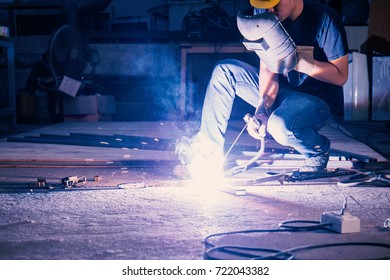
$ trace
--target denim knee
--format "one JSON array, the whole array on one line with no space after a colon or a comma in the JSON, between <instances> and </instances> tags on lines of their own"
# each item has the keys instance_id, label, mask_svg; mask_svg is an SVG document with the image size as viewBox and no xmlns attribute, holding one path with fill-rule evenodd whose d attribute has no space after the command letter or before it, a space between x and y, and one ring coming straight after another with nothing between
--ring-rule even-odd
<instances>
[{"instance_id":1,"label":"denim knee","mask_svg":"<svg viewBox=\"0 0 390 280\"><path fill-rule=\"evenodd\" d=\"M285 120L275 115L271 115L268 120L267 130L269 134L273 137L275 141L282 145L288 146L290 144L291 138L294 138L293 131L292 133L291 127L292 126L288 127Z\"/></svg>"}]
</instances>

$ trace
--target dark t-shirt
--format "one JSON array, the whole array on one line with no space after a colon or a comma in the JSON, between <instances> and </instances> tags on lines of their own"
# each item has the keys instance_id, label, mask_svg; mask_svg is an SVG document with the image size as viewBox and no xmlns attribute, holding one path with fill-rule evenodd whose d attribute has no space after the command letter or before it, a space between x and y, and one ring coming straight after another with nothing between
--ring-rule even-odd
<instances>
[{"instance_id":1,"label":"dark t-shirt","mask_svg":"<svg viewBox=\"0 0 390 280\"><path fill-rule=\"evenodd\" d=\"M348 53L348 47L345 30L342 22L338 14L332 9L325 5L315 1L308 0L304 0L304 7L300 16L293 21L287 19L282 22L282 24L296 45L307 46L314 46L314 59L321 61L330 61L342 57ZM286 86L299 91L315 95L326 101L332 112L334 117L338 118L342 117L343 111L343 92L342 87L317 80L305 74L293 70L284 75L280 74L280 86ZM261 12L255 8L255 14Z\"/></svg>"}]
</instances>

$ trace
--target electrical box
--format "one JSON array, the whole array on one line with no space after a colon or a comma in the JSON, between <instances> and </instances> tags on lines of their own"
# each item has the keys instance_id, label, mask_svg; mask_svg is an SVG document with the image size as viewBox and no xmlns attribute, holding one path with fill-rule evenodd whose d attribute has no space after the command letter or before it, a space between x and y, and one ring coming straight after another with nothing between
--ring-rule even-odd
<instances>
[{"instance_id":1,"label":"electrical box","mask_svg":"<svg viewBox=\"0 0 390 280\"><path fill-rule=\"evenodd\" d=\"M353 233L360 232L360 219L356 217L349 214L341 214L329 212L326 212L321 215L321 224L332 224L324 227L326 228L333 231L340 233Z\"/></svg>"}]
</instances>

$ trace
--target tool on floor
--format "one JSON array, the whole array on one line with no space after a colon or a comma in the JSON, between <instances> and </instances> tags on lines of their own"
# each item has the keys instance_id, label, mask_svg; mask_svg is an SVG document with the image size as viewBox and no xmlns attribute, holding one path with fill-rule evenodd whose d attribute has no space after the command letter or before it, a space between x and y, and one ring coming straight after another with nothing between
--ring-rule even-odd
<instances>
[{"instance_id":1,"label":"tool on floor","mask_svg":"<svg viewBox=\"0 0 390 280\"><path fill-rule=\"evenodd\" d=\"M332 171L322 172L305 172L293 171L290 176L287 177L285 181L294 182L298 181L311 180L325 178L343 176L347 175L356 174L356 171L351 170L347 169L337 168L336 169Z\"/></svg>"},{"instance_id":2,"label":"tool on floor","mask_svg":"<svg viewBox=\"0 0 390 280\"><path fill-rule=\"evenodd\" d=\"M353 175L346 179L338 182L338 186L347 187L351 187L360 185L364 184L368 184L376 182L382 182L386 184L386 186L390 186L390 174L382 173L378 173L371 171L369 172L361 172L357 174Z\"/></svg>"},{"instance_id":3,"label":"tool on floor","mask_svg":"<svg viewBox=\"0 0 390 280\"><path fill-rule=\"evenodd\" d=\"M54 187L46 182L46 178L40 177L39 178L38 176L37 181L32 182L27 186L30 188L49 189L53 189Z\"/></svg>"},{"instance_id":4,"label":"tool on floor","mask_svg":"<svg viewBox=\"0 0 390 280\"><path fill-rule=\"evenodd\" d=\"M81 184L86 182L86 177L82 176L80 177L74 176L70 176L61 179L62 184L68 187L72 186L76 186L77 184Z\"/></svg>"},{"instance_id":5,"label":"tool on floor","mask_svg":"<svg viewBox=\"0 0 390 280\"><path fill-rule=\"evenodd\" d=\"M253 186L262 184L267 183L277 182L282 185L286 182L296 182L313 180L325 178L335 177L349 175L357 173L352 170L338 168L332 171L322 172L314 172L310 173L308 172L290 171L278 173L276 172L267 172L267 176L254 179L238 180L229 183L236 186Z\"/></svg>"},{"instance_id":6,"label":"tool on floor","mask_svg":"<svg viewBox=\"0 0 390 280\"><path fill-rule=\"evenodd\" d=\"M38 177L36 182L36 186L39 187L45 187L46 185L46 179L41 177Z\"/></svg>"},{"instance_id":7,"label":"tool on floor","mask_svg":"<svg viewBox=\"0 0 390 280\"><path fill-rule=\"evenodd\" d=\"M102 180L102 177L98 175L95 175L93 178L95 182L98 182Z\"/></svg>"}]
</instances>

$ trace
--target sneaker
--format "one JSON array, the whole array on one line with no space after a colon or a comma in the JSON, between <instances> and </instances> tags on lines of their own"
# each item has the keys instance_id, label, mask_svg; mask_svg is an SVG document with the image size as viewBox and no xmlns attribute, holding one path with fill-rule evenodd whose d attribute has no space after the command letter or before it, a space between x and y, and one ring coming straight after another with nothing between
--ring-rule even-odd
<instances>
[{"instance_id":1,"label":"sneaker","mask_svg":"<svg viewBox=\"0 0 390 280\"><path fill-rule=\"evenodd\" d=\"M299 172L326 172L327 165L329 160L329 152L325 153L322 153L316 156L306 159L304 166L302 166L299 170Z\"/></svg>"}]
</instances>

